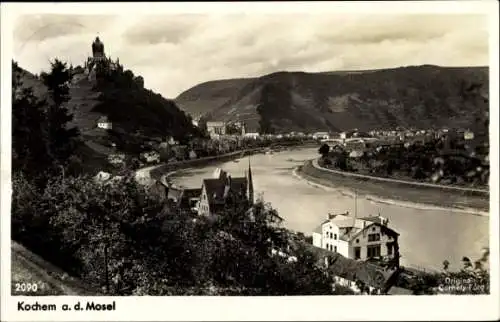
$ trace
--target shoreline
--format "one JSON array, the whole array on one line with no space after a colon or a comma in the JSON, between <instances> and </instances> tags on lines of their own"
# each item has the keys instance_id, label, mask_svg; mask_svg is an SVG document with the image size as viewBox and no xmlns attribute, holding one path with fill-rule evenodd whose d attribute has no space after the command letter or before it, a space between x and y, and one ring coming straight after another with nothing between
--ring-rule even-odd
<instances>
[{"instance_id":1,"label":"shoreline","mask_svg":"<svg viewBox=\"0 0 500 322\"><path fill-rule=\"evenodd\" d=\"M399 207L426 210L436 210L485 217L489 217L489 211L482 207L458 206L454 203L443 206L443 203L437 200L428 200L427 202L417 201L411 198L411 194L417 192L422 198L422 194L428 194L429 190L426 191L422 189L418 191L414 191L405 193L404 189L399 189L400 196L397 198L387 196L387 189L383 189L386 193L377 193L376 189L370 190L366 181L363 184L363 189L358 189L359 182L355 180L344 180L347 178L342 178L342 183L338 184L327 178L318 178L304 171L304 167L312 161L307 161L302 165L294 168L292 175L299 180L302 180L313 186L323 189L335 191L345 196L353 198L356 191L363 199L373 202L390 205L394 205ZM378 191L381 192L380 188L387 188L385 187L379 187ZM427 196L436 196L433 194Z\"/></svg>"},{"instance_id":2,"label":"shoreline","mask_svg":"<svg viewBox=\"0 0 500 322\"><path fill-rule=\"evenodd\" d=\"M272 149L272 147L261 147L255 148L227 153L227 154L197 159L181 161L169 164L165 163L140 169L135 172L149 172L150 179L156 180L160 179L167 174L171 175L175 172L184 171L186 170L200 168L216 164L232 161L238 159L243 155L243 157L258 154L262 154L266 152L266 149ZM283 147L286 150L291 150L307 148L310 148L315 144L311 143L306 143L302 145L292 145Z\"/></svg>"}]
</instances>

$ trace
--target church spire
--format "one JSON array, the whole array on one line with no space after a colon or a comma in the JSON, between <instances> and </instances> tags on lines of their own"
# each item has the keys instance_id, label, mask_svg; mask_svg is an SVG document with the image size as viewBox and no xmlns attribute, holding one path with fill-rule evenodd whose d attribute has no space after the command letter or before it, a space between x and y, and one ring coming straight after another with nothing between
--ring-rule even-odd
<instances>
[{"instance_id":1,"label":"church spire","mask_svg":"<svg viewBox=\"0 0 500 322\"><path fill-rule=\"evenodd\" d=\"M247 183L247 197L250 203L253 204L254 202L254 190L253 183L251 166L250 161L250 156L248 159L248 164Z\"/></svg>"}]
</instances>

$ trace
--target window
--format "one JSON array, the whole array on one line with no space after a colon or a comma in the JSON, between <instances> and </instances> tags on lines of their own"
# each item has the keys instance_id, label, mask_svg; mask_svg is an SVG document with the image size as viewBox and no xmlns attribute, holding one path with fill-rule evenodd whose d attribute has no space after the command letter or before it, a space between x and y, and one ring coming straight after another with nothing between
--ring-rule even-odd
<instances>
[{"instance_id":1,"label":"window","mask_svg":"<svg viewBox=\"0 0 500 322\"><path fill-rule=\"evenodd\" d=\"M356 243L359 243L359 239L356 239Z\"/></svg>"},{"instance_id":2,"label":"window","mask_svg":"<svg viewBox=\"0 0 500 322\"><path fill-rule=\"evenodd\" d=\"M337 246L334 246L334 252L337 252Z\"/></svg>"},{"instance_id":3,"label":"window","mask_svg":"<svg viewBox=\"0 0 500 322\"><path fill-rule=\"evenodd\" d=\"M361 247L354 247L354 258L356 259L360 259L361 257Z\"/></svg>"},{"instance_id":4,"label":"window","mask_svg":"<svg viewBox=\"0 0 500 322\"><path fill-rule=\"evenodd\" d=\"M392 243L388 243L386 244L387 248L387 254L388 256L392 256L393 254L393 247Z\"/></svg>"},{"instance_id":5,"label":"window","mask_svg":"<svg viewBox=\"0 0 500 322\"><path fill-rule=\"evenodd\" d=\"M367 258L381 257L380 256L381 252L381 248L380 245L369 245L371 246L367 246Z\"/></svg>"},{"instance_id":6,"label":"window","mask_svg":"<svg viewBox=\"0 0 500 322\"><path fill-rule=\"evenodd\" d=\"M376 229L376 227L372 227L372 231L375 231Z\"/></svg>"},{"instance_id":7,"label":"window","mask_svg":"<svg viewBox=\"0 0 500 322\"><path fill-rule=\"evenodd\" d=\"M380 239L380 234L369 234L368 237L368 242L370 242L379 241Z\"/></svg>"},{"instance_id":8,"label":"window","mask_svg":"<svg viewBox=\"0 0 500 322\"><path fill-rule=\"evenodd\" d=\"M337 240L337 234L334 234L334 238L333 236L334 240Z\"/></svg>"}]
</instances>

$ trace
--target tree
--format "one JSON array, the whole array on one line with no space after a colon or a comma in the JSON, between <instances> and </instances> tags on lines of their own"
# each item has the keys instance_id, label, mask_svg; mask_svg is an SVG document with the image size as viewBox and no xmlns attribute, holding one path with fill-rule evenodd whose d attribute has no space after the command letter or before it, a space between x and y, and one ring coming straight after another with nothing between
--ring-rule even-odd
<instances>
[{"instance_id":1,"label":"tree","mask_svg":"<svg viewBox=\"0 0 500 322\"><path fill-rule=\"evenodd\" d=\"M330 146L328 144L324 143L325 144L322 144L318 151L322 158L326 158L327 157L329 152L330 152Z\"/></svg>"},{"instance_id":2,"label":"tree","mask_svg":"<svg viewBox=\"0 0 500 322\"><path fill-rule=\"evenodd\" d=\"M30 179L39 178L51 165L51 157L48 142L48 135L46 126L46 109L47 101L38 99L34 94L32 88L23 88L21 81L14 65L13 64L12 93L12 129L13 171L23 171Z\"/></svg>"},{"instance_id":3,"label":"tree","mask_svg":"<svg viewBox=\"0 0 500 322\"><path fill-rule=\"evenodd\" d=\"M65 167L68 165L69 159L76 149L79 132L76 127L69 127L69 122L73 120L73 115L69 113L65 104L70 100L69 91L69 83L72 77L71 71L66 64L56 59L51 64L51 69L50 73L42 73L41 78L49 90L50 96L50 102L47 111L47 121L49 146L50 152L55 161L56 165Z\"/></svg>"},{"instance_id":4,"label":"tree","mask_svg":"<svg viewBox=\"0 0 500 322\"><path fill-rule=\"evenodd\" d=\"M137 184L132 176L126 176L120 180L101 183L90 177L52 177L43 190L32 189L31 183L22 176L16 175L12 207L13 237L47 259L108 295L174 295L195 294L199 295L218 294L245 295L287 295L332 294L332 279L316 266L317 258L306 247L294 242L293 235L281 226L283 220L274 209L260 201L249 211L249 206L234 194L216 218L201 218L187 215L169 204L163 204L149 194L147 188ZM289 252L299 259L294 262L279 256L272 256L272 248Z\"/></svg>"}]
</instances>

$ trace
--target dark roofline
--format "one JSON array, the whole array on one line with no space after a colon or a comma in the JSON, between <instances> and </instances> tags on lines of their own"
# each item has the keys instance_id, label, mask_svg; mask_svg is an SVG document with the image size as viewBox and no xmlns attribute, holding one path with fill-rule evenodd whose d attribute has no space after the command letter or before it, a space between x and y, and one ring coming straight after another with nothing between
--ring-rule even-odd
<instances>
[{"instance_id":1,"label":"dark roofline","mask_svg":"<svg viewBox=\"0 0 500 322\"><path fill-rule=\"evenodd\" d=\"M363 231L372 226L375 225L382 227L382 228L390 231L395 235L399 237L401 235L392 229L379 223L374 222L370 223L372 224L366 225L364 229L361 229L353 235L352 236L349 240L351 240L360 235Z\"/></svg>"}]
</instances>

